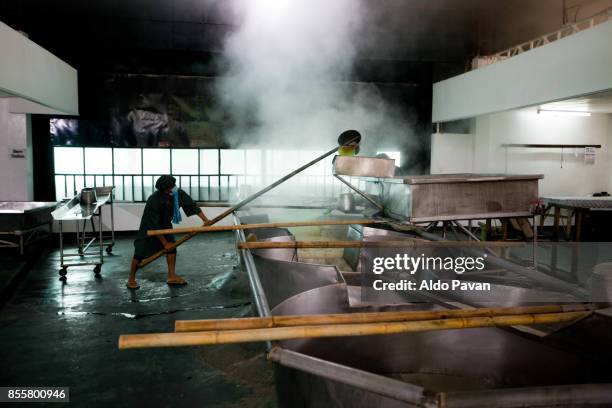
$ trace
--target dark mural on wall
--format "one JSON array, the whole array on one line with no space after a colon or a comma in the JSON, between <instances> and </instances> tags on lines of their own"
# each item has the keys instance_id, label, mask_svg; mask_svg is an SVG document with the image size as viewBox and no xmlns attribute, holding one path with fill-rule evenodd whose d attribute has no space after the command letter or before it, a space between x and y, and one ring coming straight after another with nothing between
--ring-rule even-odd
<instances>
[{"instance_id":1,"label":"dark mural on wall","mask_svg":"<svg viewBox=\"0 0 612 408\"><path fill-rule=\"evenodd\" d=\"M228 112L219 101L218 77L207 77L130 74L99 75L81 76L79 83L81 117L59 117L50 119L50 133L52 146L124 147L176 147L235 148L235 144L245 140L230 140L225 133L235 128L236 112ZM430 102L429 88L416 86L412 80L401 83L369 83L382 100L401 111L403 116L414 118L412 126L422 125L424 134L429 134L428 117ZM254 112L241 110L239 119L244 127L260 127ZM345 83L348 93L357 93L363 86L363 82Z\"/></svg>"},{"instance_id":2,"label":"dark mural on wall","mask_svg":"<svg viewBox=\"0 0 612 408\"><path fill-rule=\"evenodd\" d=\"M54 118L50 120L50 132L53 145L60 146L103 146L126 147L225 147L222 131L225 118L215 102L213 78L189 77L126 75L107 78L103 83L103 89L96 90L93 106L85 109L92 111L78 118Z\"/></svg>"}]
</instances>

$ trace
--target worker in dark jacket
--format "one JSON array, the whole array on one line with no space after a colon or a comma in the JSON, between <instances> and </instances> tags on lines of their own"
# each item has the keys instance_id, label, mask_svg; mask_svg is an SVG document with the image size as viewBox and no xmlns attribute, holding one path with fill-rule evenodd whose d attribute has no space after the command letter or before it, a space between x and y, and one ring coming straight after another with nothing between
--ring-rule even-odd
<instances>
[{"instance_id":1,"label":"worker in dark jacket","mask_svg":"<svg viewBox=\"0 0 612 408\"><path fill-rule=\"evenodd\" d=\"M179 208L183 209L187 216L197 215L207 225L209 221L202 211L187 193L176 187L176 178L165 174L157 180L155 186L156 190L147 200L137 236L134 242L135 250L127 283L127 287L131 289L139 289L135 277L140 261L163 249L167 250L168 277L166 282L170 285L183 285L187 282L177 275L175 270L176 262L176 249L171 246L175 242L173 235L148 236L146 231L172 228L172 223L178 224L182 220Z\"/></svg>"}]
</instances>

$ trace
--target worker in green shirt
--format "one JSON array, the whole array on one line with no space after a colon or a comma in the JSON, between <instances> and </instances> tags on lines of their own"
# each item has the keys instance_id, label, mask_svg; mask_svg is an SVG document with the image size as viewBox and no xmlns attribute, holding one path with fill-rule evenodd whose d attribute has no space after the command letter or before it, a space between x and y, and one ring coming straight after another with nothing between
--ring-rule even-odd
<instances>
[{"instance_id":1,"label":"worker in green shirt","mask_svg":"<svg viewBox=\"0 0 612 408\"><path fill-rule=\"evenodd\" d=\"M160 176L155 185L156 190L147 200L137 236L134 242L135 250L126 287L137 290L139 286L136 280L136 271L141 260L145 259L163 249L167 250L168 277L166 282L170 285L183 285L187 282L176 274L176 249L171 246L175 241L173 235L161 235L153 237L147 235L147 231L152 230L172 228L172 223L178 224L182 220L179 208L183 209L187 216L197 215L206 226L210 221L188 194L176 186L176 179L169 175Z\"/></svg>"}]
</instances>

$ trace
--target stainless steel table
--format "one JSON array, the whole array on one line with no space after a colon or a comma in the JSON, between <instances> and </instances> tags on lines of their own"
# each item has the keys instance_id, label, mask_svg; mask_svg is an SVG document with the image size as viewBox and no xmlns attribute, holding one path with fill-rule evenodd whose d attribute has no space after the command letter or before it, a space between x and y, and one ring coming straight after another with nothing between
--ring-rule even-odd
<instances>
[{"instance_id":1,"label":"stainless steel table","mask_svg":"<svg viewBox=\"0 0 612 408\"><path fill-rule=\"evenodd\" d=\"M23 255L25 246L44 238L52 232L52 222L51 212L57 207L57 202L0 202L0 236L6 236L6 239L0 239L0 248L20 248L20 255ZM49 226L48 230L44 230L44 226ZM16 238L12 240L8 236Z\"/></svg>"},{"instance_id":2,"label":"stainless steel table","mask_svg":"<svg viewBox=\"0 0 612 408\"><path fill-rule=\"evenodd\" d=\"M78 194L52 213L53 218L58 221L60 237L60 279L66 279L67 267L93 265L95 275L99 277L104 259L104 247L109 255L114 245L114 209L113 204L114 186L109 187L96 187L97 201L90 205L82 205ZM63 225L66 221L75 223L77 245L76 252L69 252L65 250L65 245ZM110 204L111 223L110 234L110 241L104 242L103 216L102 207ZM97 241L97 251L93 252L88 251ZM91 236L87 232L87 223L91 224ZM94 217L98 217L98 232L95 226ZM80 259L74 261L75 257Z\"/></svg>"}]
</instances>

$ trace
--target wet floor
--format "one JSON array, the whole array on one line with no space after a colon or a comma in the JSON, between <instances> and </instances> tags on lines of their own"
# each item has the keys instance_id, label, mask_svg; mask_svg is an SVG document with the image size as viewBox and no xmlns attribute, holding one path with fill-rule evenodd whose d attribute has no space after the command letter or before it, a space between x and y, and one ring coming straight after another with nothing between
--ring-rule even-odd
<instances>
[{"instance_id":1,"label":"wet floor","mask_svg":"<svg viewBox=\"0 0 612 408\"><path fill-rule=\"evenodd\" d=\"M266 361L261 344L161 349L130 350L118 351L117 342L119 334L173 331L174 320L246 316L251 313L250 297L244 275L238 268L239 260L234 250L234 238L230 232L196 237L179 249L177 272L189 282L187 286L175 288L166 285L165 261L161 259L138 272L141 289L132 293L124 287L132 253L132 242L127 236L118 241L111 256L105 258L101 278L94 278L93 268L69 268L66 283L58 281L59 253L56 249L40 257L11 298L0 311L0 362L0 386L70 386L70 402L77 406L224 407L276 407L271 365Z\"/></svg>"}]
</instances>

